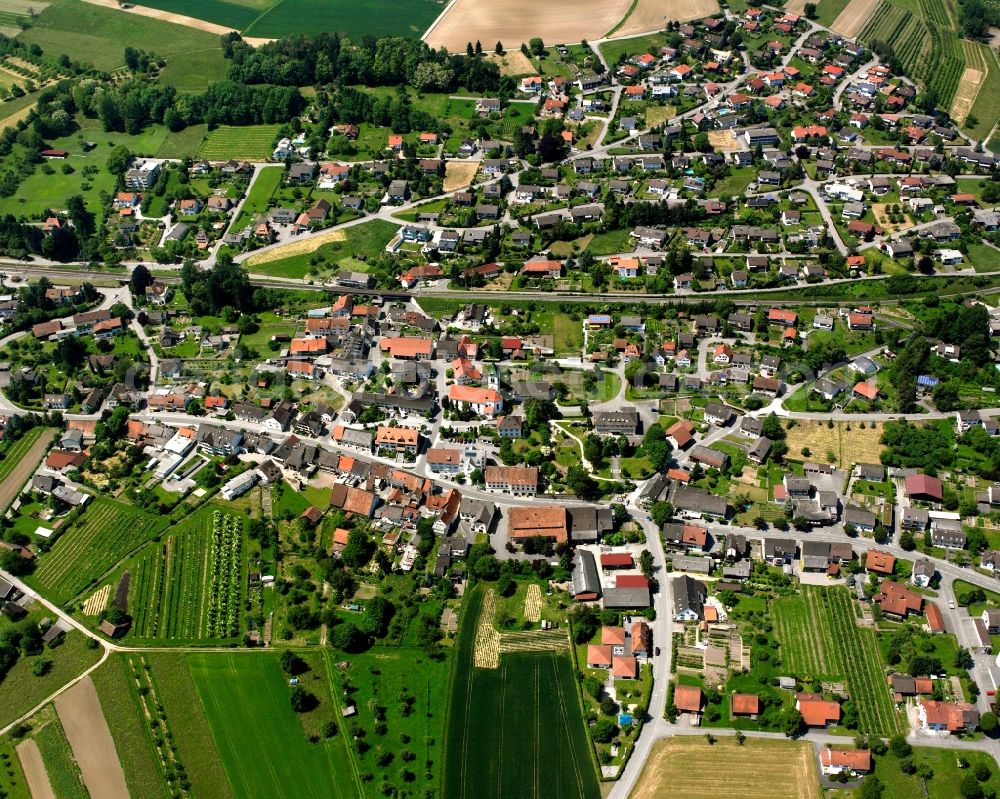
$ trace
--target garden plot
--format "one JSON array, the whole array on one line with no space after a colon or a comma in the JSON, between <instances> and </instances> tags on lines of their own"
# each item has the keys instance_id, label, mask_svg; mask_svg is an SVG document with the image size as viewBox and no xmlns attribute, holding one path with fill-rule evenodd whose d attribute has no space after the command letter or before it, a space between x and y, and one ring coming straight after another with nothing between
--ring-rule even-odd
<instances>
[{"instance_id":1,"label":"garden plot","mask_svg":"<svg viewBox=\"0 0 1000 799\"><path fill-rule=\"evenodd\" d=\"M203 509L182 522L162 545L150 548L135 563L129 603L133 610L133 633L137 638L179 640L221 640L235 638L239 632L240 607L243 595L243 525L240 518L217 509Z\"/></svg>"}]
</instances>

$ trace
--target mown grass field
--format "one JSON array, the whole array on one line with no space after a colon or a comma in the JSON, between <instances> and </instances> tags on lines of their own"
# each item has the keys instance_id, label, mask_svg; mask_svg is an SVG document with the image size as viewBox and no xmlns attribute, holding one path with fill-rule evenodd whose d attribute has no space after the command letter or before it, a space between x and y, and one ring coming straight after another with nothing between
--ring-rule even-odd
<instances>
[{"instance_id":1,"label":"mown grass field","mask_svg":"<svg viewBox=\"0 0 1000 799\"><path fill-rule=\"evenodd\" d=\"M236 231L241 229L258 215L267 211L269 207L269 201L281 184L284 177L284 168L279 166L261 168L250 190L238 216L234 220L230 229Z\"/></svg>"},{"instance_id":2,"label":"mown grass field","mask_svg":"<svg viewBox=\"0 0 1000 799\"><path fill-rule=\"evenodd\" d=\"M244 265L250 272L290 278L301 278L312 272L338 265L345 270L366 272L365 260L384 252L386 246L396 234L400 226L384 220L373 220L342 229L344 239L326 242L313 252L302 252L282 258L255 263L252 256ZM289 246L289 250L296 249L295 245L299 243L293 241Z\"/></svg>"},{"instance_id":3,"label":"mown grass field","mask_svg":"<svg viewBox=\"0 0 1000 799\"><path fill-rule=\"evenodd\" d=\"M822 25L828 27L833 23L848 4L850 0L820 0L817 6L816 20Z\"/></svg>"},{"instance_id":4,"label":"mown grass field","mask_svg":"<svg viewBox=\"0 0 1000 799\"><path fill-rule=\"evenodd\" d=\"M132 796L151 797L167 797L167 792L160 765L156 760L157 755L152 743L149 726L143 722L142 712L136 696L136 688L128 673L124 654L112 654L106 663L90 675L95 687L119 757L129 791Z\"/></svg>"},{"instance_id":5,"label":"mown grass field","mask_svg":"<svg viewBox=\"0 0 1000 799\"><path fill-rule=\"evenodd\" d=\"M339 32L354 36L369 34L377 36L401 36L420 37L433 20L441 13L442 7L432 0L410 0L405 4L396 3L391 0L280 0L243 31L246 35L277 38L300 34L311 34L321 31Z\"/></svg>"},{"instance_id":6,"label":"mown grass field","mask_svg":"<svg viewBox=\"0 0 1000 799\"><path fill-rule=\"evenodd\" d=\"M666 45L665 36L661 33L608 41L600 45L601 52L608 64L616 64L620 55L624 53L629 56L639 55L646 52L654 52L658 48Z\"/></svg>"},{"instance_id":7,"label":"mown grass field","mask_svg":"<svg viewBox=\"0 0 1000 799\"><path fill-rule=\"evenodd\" d=\"M76 630L65 634L64 642L54 649L45 649L41 654L33 656L21 656L0 684L0 727L5 726L31 710L50 695L97 661L100 655L100 649L88 649L84 635ZM34 676L32 670L38 660L47 660L52 663L48 673L41 677Z\"/></svg>"},{"instance_id":8,"label":"mown grass field","mask_svg":"<svg viewBox=\"0 0 1000 799\"><path fill-rule=\"evenodd\" d=\"M252 160L263 160L269 157L273 151L273 145L279 126L263 124L240 127L222 126L209 132L198 149L197 157L212 160L227 160L231 159Z\"/></svg>"},{"instance_id":9,"label":"mown grass field","mask_svg":"<svg viewBox=\"0 0 1000 799\"><path fill-rule=\"evenodd\" d=\"M186 656L179 653L157 653L147 656L158 696L166 711L169 727L177 745L180 759L185 768L195 796L206 796L230 799L233 795L214 738L191 673Z\"/></svg>"},{"instance_id":10,"label":"mown grass field","mask_svg":"<svg viewBox=\"0 0 1000 799\"><path fill-rule=\"evenodd\" d=\"M499 669L478 669L473 666L475 631L484 595L480 589L465 599L452 670L448 711L443 796L484 798L517 796L600 797L592 747L588 739L571 663L567 655L545 654L503 655Z\"/></svg>"},{"instance_id":11,"label":"mown grass field","mask_svg":"<svg viewBox=\"0 0 1000 799\"><path fill-rule=\"evenodd\" d=\"M58 0L44 10L18 38L29 44L37 44L52 56L64 53L74 59L90 64L99 69L111 71L124 66L124 44L155 53L166 58L167 66L162 76L164 81L180 89L193 91L203 89L211 82L224 77L225 63L217 36L195 29L85 3L80 0Z\"/></svg>"},{"instance_id":12,"label":"mown grass field","mask_svg":"<svg viewBox=\"0 0 1000 799\"><path fill-rule=\"evenodd\" d=\"M277 655L262 653L249 656L205 653L188 655L188 663L227 776L234 793L239 796L283 796L293 785L296 797L352 797L360 795L348 762L344 757L343 734L327 742L309 743L290 705L288 681L279 668Z\"/></svg>"},{"instance_id":13,"label":"mown grass field","mask_svg":"<svg viewBox=\"0 0 1000 799\"><path fill-rule=\"evenodd\" d=\"M261 12L246 5L228 2L224 0L143 0L140 5L190 17L233 28L238 31L250 25Z\"/></svg>"},{"instance_id":14,"label":"mown grass field","mask_svg":"<svg viewBox=\"0 0 1000 799\"><path fill-rule=\"evenodd\" d=\"M0 742L0 794L5 793L7 799L31 799L31 794L12 741L8 738Z\"/></svg>"},{"instance_id":15,"label":"mown grass field","mask_svg":"<svg viewBox=\"0 0 1000 799\"><path fill-rule=\"evenodd\" d=\"M75 596L96 581L138 546L167 526L167 520L144 512L119 502L101 497L92 500L74 526L60 536L51 550L39 559L40 564L31 581L46 590L46 596L55 601L63 602Z\"/></svg>"}]
</instances>

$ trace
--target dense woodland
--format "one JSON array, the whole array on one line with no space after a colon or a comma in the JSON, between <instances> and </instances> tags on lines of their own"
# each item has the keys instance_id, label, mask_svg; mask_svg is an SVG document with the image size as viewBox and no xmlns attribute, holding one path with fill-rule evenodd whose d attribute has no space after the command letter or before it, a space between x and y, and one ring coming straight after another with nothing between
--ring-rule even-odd
<instances>
[{"instance_id":1,"label":"dense woodland","mask_svg":"<svg viewBox=\"0 0 1000 799\"><path fill-rule=\"evenodd\" d=\"M224 54L231 61L228 77L237 83L295 86L337 84L341 85L360 84L368 86L398 86L402 78L419 91L453 91L461 87L471 92L498 91L505 82L511 91L516 87L512 79L501 79L498 65L474 56L449 54L446 49L434 50L420 40L395 37L376 38L366 36L355 42L325 32L309 38L302 36L290 37L255 48L250 47L234 32L222 39Z\"/></svg>"}]
</instances>

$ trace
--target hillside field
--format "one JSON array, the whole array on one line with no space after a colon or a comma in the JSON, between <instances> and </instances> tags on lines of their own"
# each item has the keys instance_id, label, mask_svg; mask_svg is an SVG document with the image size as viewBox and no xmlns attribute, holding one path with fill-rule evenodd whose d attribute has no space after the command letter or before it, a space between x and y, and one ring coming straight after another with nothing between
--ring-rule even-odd
<instances>
[{"instance_id":1,"label":"hillside field","mask_svg":"<svg viewBox=\"0 0 1000 799\"><path fill-rule=\"evenodd\" d=\"M38 15L31 26L18 37L20 41L41 46L43 50L54 55L65 53L74 59L90 64L99 69L111 71L124 66L124 44L155 53L166 58L167 65L162 75L163 81L180 89L192 91L204 89L210 81L221 79L226 71L218 36L191 28L97 6L77 0L57 0Z\"/></svg>"}]
</instances>

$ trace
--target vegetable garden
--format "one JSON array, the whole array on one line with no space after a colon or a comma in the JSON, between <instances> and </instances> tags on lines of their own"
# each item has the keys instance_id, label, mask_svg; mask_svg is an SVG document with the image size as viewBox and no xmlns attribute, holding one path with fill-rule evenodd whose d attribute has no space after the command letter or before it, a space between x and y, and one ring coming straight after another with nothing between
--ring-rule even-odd
<instances>
[{"instance_id":1,"label":"vegetable garden","mask_svg":"<svg viewBox=\"0 0 1000 799\"><path fill-rule=\"evenodd\" d=\"M75 524L57 540L51 551L42 557L33 579L56 601L64 602L97 582L104 574L138 547L166 526L166 520L110 499L96 498Z\"/></svg>"},{"instance_id":2,"label":"vegetable garden","mask_svg":"<svg viewBox=\"0 0 1000 799\"><path fill-rule=\"evenodd\" d=\"M197 512L180 523L165 542L144 552L133 567L134 580L129 602L133 615L133 633L137 638L176 641L232 638L238 635L242 580L242 520L217 509L206 508Z\"/></svg>"}]
</instances>

